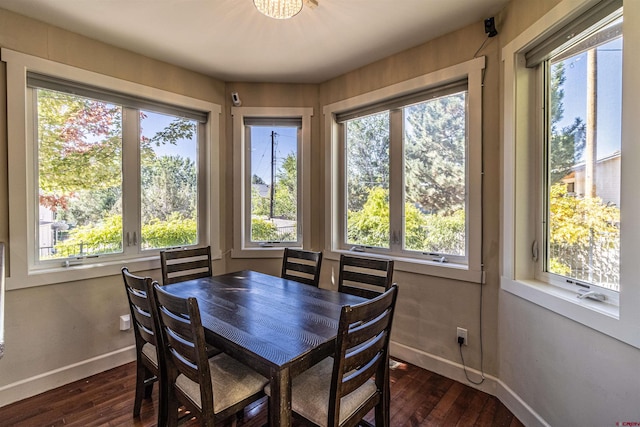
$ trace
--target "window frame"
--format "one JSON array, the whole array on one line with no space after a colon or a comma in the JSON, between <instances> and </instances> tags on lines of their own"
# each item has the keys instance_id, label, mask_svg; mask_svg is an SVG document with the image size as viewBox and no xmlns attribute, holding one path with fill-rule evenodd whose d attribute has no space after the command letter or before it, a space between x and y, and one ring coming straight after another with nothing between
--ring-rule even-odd
<instances>
[{"instance_id":1,"label":"window frame","mask_svg":"<svg viewBox=\"0 0 640 427\"><path fill-rule=\"evenodd\" d=\"M282 256L283 247L296 247L303 248L310 239L311 231L310 219L311 159L310 150L311 128L311 118L313 114L313 108L309 107L231 107L233 134L234 182L234 205L233 233L234 245L231 251L232 258L278 258ZM247 155L249 143L246 133L245 118L288 119L293 118L301 120L301 127L298 131L299 135L297 156L298 207L298 228L299 242L282 242L270 244L261 244L250 241L251 219L251 202L250 185L251 174L250 167L250 156Z\"/></svg>"},{"instance_id":2,"label":"window frame","mask_svg":"<svg viewBox=\"0 0 640 427\"><path fill-rule=\"evenodd\" d=\"M640 267L634 258L640 239L640 227L632 222L632 218L640 218L640 203L633 193L634 172L640 157L640 150L634 140L640 129L633 112L640 107L637 95L640 91L640 84L632 78L640 71L640 45L633 42L640 39L640 4L625 1L623 29L624 44L623 59L622 139L621 192L621 214L625 219L621 225L620 260L620 282L619 305L577 298L577 292L542 280L541 263L533 260L531 242L539 238L543 230L538 220L543 204L543 171L541 142L543 137L544 125L539 109L542 104L542 91L538 89L544 84L541 69L526 68L525 52L580 16L597 2L590 0L580 1L564 0L551 10L502 49L503 72L503 167L502 188L503 196L501 274L501 289L640 349L640 335L636 334L640 318L637 308L640 303L640 288L636 285Z\"/></svg>"},{"instance_id":3,"label":"window frame","mask_svg":"<svg viewBox=\"0 0 640 427\"><path fill-rule=\"evenodd\" d=\"M180 107L201 111L208 115L208 120L204 127L204 144L199 155L199 187L199 226L198 245L212 245L212 255L220 259L220 240L209 237L214 233L219 234L219 206L213 203L219 196L218 152L219 142L219 116L222 110L220 105L108 76L3 48L1 54L7 70L7 96L9 181L9 222L11 231L9 243L10 255L10 276L7 280L7 289L16 289L106 276L118 274L124 262L133 270L147 270L159 268L159 250L145 250L127 251L125 247L122 254L110 254L96 258L88 257L67 266L39 262L37 258L37 241L33 227L38 216L35 198L31 197L37 187L37 142L34 137L35 123L30 123L31 89L27 87L27 71L105 89ZM123 162L138 162L138 155L123 157ZM123 172L140 169L136 165L123 166ZM123 186L129 180L134 181L130 175L123 175ZM125 144L122 150L135 150ZM139 185L139 177L135 177L135 185ZM135 220L123 218L123 222Z\"/></svg>"},{"instance_id":4,"label":"window frame","mask_svg":"<svg viewBox=\"0 0 640 427\"><path fill-rule=\"evenodd\" d=\"M346 245L344 221L345 209L343 198L344 170L342 138L342 126L336 119L337 115L412 94L441 87L466 79L468 112L467 121L466 208L467 258L466 263L442 262L434 260L433 256L416 254L412 251L372 250L368 248L357 248L356 252L373 257L393 258L396 262L395 269L471 282L484 283L484 274L482 265L482 81L485 65L485 57L479 57L468 61L370 92L327 105L323 108L325 136L328 142L326 146L325 216L327 223L325 239L326 244L325 256L336 261L341 254L354 252ZM390 147L390 156L391 167L403 169L404 158L402 143ZM390 210L402 208L403 198L400 193L390 194Z\"/></svg>"}]
</instances>

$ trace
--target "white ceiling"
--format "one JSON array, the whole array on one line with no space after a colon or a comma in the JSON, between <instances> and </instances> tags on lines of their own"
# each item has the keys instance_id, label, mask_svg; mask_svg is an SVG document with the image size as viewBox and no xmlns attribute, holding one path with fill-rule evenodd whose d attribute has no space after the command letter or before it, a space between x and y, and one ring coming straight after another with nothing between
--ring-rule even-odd
<instances>
[{"instance_id":1,"label":"white ceiling","mask_svg":"<svg viewBox=\"0 0 640 427\"><path fill-rule=\"evenodd\" d=\"M509 0L318 0L319 6L313 9L305 6L300 14L289 20L277 20L266 17L256 10L252 0L0 0L0 7L79 33L98 40L228 81L241 81L319 83L382 58L418 45L439 36L495 15Z\"/></svg>"}]
</instances>

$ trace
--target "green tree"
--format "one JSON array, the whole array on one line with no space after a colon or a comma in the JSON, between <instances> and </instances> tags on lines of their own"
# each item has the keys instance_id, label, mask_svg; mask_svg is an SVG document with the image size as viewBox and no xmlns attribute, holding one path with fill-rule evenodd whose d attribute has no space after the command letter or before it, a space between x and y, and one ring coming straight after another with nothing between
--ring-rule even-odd
<instances>
[{"instance_id":1,"label":"green tree","mask_svg":"<svg viewBox=\"0 0 640 427\"><path fill-rule=\"evenodd\" d=\"M564 63L560 62L552 65L551 69L550 90L550 113L549 118L550 122L549 173L550 185L557 183L568 174L581 157L585 147L586 141L586 126L580 117L576 117L571 125L563 127L559 130L558 126L564 115L564 91L563 86L566 80L565 74Z\"/></svg>"},{"instance_id":2,"label":"green tree","mask_svg":"<svg viewBox=\"0 0 640 427\"><path fill-rule=\"evenodd\" d=\"M378 187L370 188L366 201L361 209L356 211L348 210L347 242L351 244L378 247L389 247L390 232L389 213L389 190Z\"/></svg>"},{"instance_id":3,"label":"green tree","mask_svg":"<svg viewBox=\"0 0 640 427\"><path fill-rule=\"evenodd\" d=\"M404 210L405 227L404 240L405 249L424 252L435 252L456 255L463 255L465 250L464 242L465 219L463 210L457 211L450 215L434 214L424 214L411 203L405 203ZM389 215L388 190L377 188L372 188L369 193L367 200L360 211L348 211L348 243L366 246L379 247L389 247L389 238L390 234Z\"/></svg>"},{"instance_id":4,"label":"green tree","mask_svg":"<svg viewBox=\"0 0 640 427\"><path fill-rule=\"evenodd\" d=\"M465 177L466 133L466 111L465 92L442 97L405 108L406 125L405 130L405 180L407 201L413 203L429 212L451 213L464 207L466 191Z\"/></svg>"},{"instance_id":5,"label":"green tree","mask_svg":"<svg viewBox=\"0 0 640 427\"><path fill-rule=\"evenodd\" d=\"M566 263L570 260L580 260L583 267L610 277L618 277L618 265L617 258L610 255L611 251L616 252L619 239L620 210L616 206L604 203L599 197L577 197L567 194L566 186L561 183L557 183L550 187L549 220L549 229L550 263L548 267L549 271L558 274L582 274L578 272L571 272L571 266Z\"/></svg>"},{"instance_id":6,"label":"green tree","mask_svg":"<svg viewBox=\"0 0 640 427\"><path fill-rule=\"evenodd\" d=\"M121 108L107 103L60 92L43 89L38 89L38 174L40 194L40 204L54 211L66 208L69 200L76 192L83 190L108 189L121 184Z\"/></svg>"},{"instance_id":7,"label":"green tree","mask_svg":"<svg viewBox=\"0 0 640 427\"><path fill-rule=\"evenodd\" d=\"M370 190L374 188L389 189L389 116L388 112L381 113L358 118L346 122L347 142L346 147L348 207L349 211L358 211L362 209L368 197Z\"/></svg>"},{"instance_id":8,"label":"green tree","mask_svg":"<svg viewBox=\"0 0 640 427\"><path fill-rule=\"evenodd\" d=\"M55 246L56 257L63 257L90 255L118 252L122 251L122 216L118 214L104 217L100 222L81 226L71 229L68 233L68 238L63 241L57 243Z\"/></svg>"},{"instance_id":9,"label":"green tree","mask_svg":"<svg viewBox=\"0 0 640 427\"><path fill-rule=\"evenodd\" d=\"M275 203L274 216L291 220L297 220L297 202L298 198L297 183L297 159L294 153L289 153L284 159L276 174L275 195Z\"/></svg>"},{"instance_id":10,"label":"green tree","mask_svg":"<svg viewBox=\"0 0 640 427\"><path fill-rule=\"evenodd\" d=\"M176 213L185 218L192 218L197 209L197 172L195 163L190 159L179 156L162 156L147 160L142 166L141 171L142 197L142 224L146 224L155 219L165 221Z\"/></svg>"},{"instance_id":11,"label":"green tree","mask_svg":"<svg viewBox=\"0 0 640 427\"><path fill-rule=\"evenodd\" d=\"M142 225L142 245L143 249L150 248L165 248L175 246L189 245L197 243L197 225L196 220L192 217L185 217L179 212L172 212L165 220L153 219Z\"/></svg>"}]
</instances>

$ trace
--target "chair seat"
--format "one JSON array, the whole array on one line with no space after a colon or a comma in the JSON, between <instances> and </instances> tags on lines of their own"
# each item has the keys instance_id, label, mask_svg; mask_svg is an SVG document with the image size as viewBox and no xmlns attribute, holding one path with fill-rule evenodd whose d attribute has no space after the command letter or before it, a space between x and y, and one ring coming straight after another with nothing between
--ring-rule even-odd
<instances>
[{"instance_id":1,"label":"chair seat","mask_svg":"<svg viewBox=\"0 0 640 427\"><path fill-rule=\"evenodd\" d=\"M333 358L327 358L320 362L293 379L292 384L292 410L296 413L322 427L327 427L328 413L333 363ZM354 414L361 404L377 392L374 380L368 380L360 387L341 399L340 408L340 424ZM265 393L270 396L270 389L268 385L265 389Z\"/></svg>"},{"instance_id":2,"label":"chair seat","mask_svg":"<svg viewBox=\"0 0 640 427\"><path fill-rule=\"evenodd\" d=\"M142 353L157 367L158 367L157 354L156 348L153 344L149 343L145 343L142 348Z\"/></svg>"},{"instance_id":3,"label":"chair seat","mask_svg":"<svg viewBox=\"0 0 640 427\"><path fill-rule=\"evenodd\" d=\"M214 412L219 413L231 406L261 391L268 382L266 378L258 374L252 369L223 353L209 359L209 364L212 381L212 385L214 397ZM184 393L200 408L202 408L200 389L199 385L182 374L176 378L176 386Z\"/></svg>"}]
</instances>

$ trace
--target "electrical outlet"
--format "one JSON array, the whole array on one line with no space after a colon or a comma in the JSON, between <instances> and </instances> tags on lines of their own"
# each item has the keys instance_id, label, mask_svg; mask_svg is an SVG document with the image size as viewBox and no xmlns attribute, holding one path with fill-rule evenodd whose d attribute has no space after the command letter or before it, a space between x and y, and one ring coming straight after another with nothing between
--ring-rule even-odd
<instances>
[{"instance_id":1,"label":"electrical outlet","mask_svg":"<svg viewBox=\"0 0 640 427\"><path fill-rule=\"evenodd\" d=\"M458 340L458 338L462 338L463 340L463 345L468 345L468 334L467 329L459 327L457 327L457 335L456 342L460 342Z\"/></svg>"},{"instance_id":2,"label":"electrical outlet","mask_svg":"<svg viewBox=\"0 0 640 427\"><path fill-rule=\"evenodd\" d=\"M120 331L125 331L130 329L131 327L131 319L130 314L126 314L119 317L120 325Z\"/></svg>"}]
</instances>

